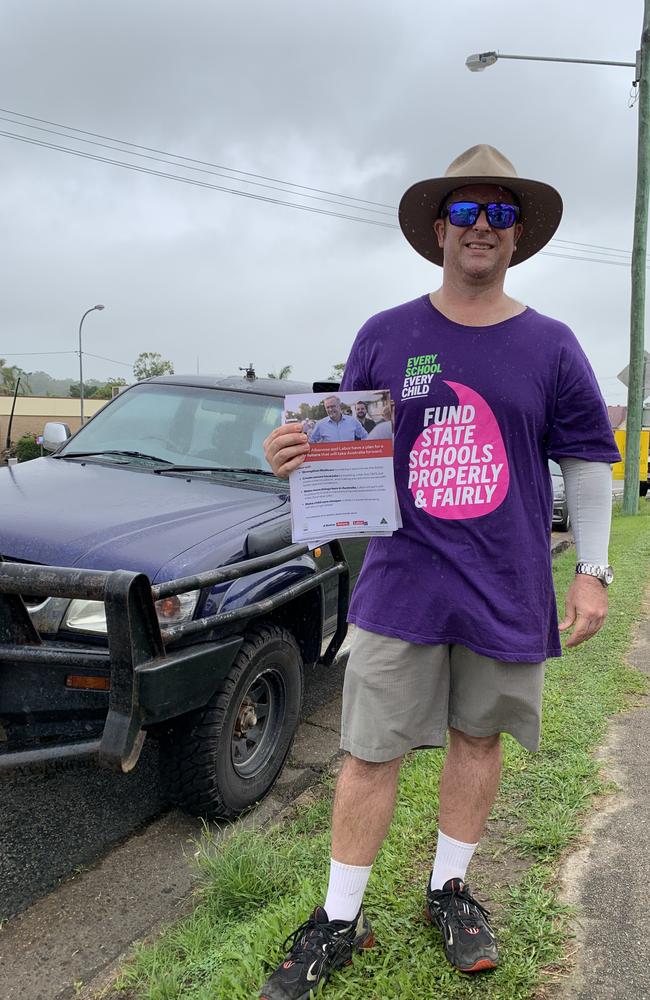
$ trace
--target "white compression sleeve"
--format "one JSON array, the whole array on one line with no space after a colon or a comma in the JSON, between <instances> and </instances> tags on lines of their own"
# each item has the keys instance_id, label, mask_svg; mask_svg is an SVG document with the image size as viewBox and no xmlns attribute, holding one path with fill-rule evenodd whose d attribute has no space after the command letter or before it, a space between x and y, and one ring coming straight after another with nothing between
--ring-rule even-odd
<instances>
[{"instance_id":1,"label":"white compression sleeve","mask_svg":"<svg viewBox=\"0 0 650 1000\"><path fill-rule=\"evenodd\" d=\"M611 521L612 499L612 478L610 465L602 462L593 462L571 457L562 457L557 460L561 468L565 484L568 509L576 547L577 561L585 561L604 566L608 565L608 546Z\"/></svg>"}]
</instances>

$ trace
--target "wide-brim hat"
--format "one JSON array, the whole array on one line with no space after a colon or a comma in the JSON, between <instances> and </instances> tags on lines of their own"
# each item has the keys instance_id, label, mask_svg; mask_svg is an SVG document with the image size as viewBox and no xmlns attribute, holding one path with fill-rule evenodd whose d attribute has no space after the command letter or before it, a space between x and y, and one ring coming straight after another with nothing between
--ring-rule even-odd
<instances>
[{"instance_id":1,"label":"wide-brim hat","mask_svg":"<svg viewBox=\"0 0 650 1000\"><path fill-rule=\"evenodd\" d=\"M439 247L433 227L434 221L439 218L442 205L449 194L458 188L479 184L497 185L508 189L516 196L521 210L520 220L524 227L509 266L513 266L529 258L545 246L556 232L562 216L563 204L560 194L551 186L542 182L519 177L512 163L497 149L487 144L472 146L451 163L443 177L425 180L415 183L404 193L399 206L399 221L403 234L416 251L427 259L439 265L443 265L443 249Z\"/></svg>"}]
</instances>

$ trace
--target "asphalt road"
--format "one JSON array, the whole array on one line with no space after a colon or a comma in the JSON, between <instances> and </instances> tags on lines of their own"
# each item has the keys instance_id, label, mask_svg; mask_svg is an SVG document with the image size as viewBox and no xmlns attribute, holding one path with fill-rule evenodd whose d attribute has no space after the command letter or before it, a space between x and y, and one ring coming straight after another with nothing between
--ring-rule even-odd
<instances>
[{"instance_id":1,"label":"asphalt road","mask_svg":"<svg viewBox=\"0 0 650 1000\"><path fill-rule=\"evenodd\" d=\"M0 919L11 917L81 867L90 864L104 851L161 812L163 805L160 795L157 765L157 746L152 742L145 749L138 767L130 775L120 775L82 764L3 776L0 783Z\"/></svg>"},{"instance_id":2,"label":"asphalt road","mask_svg":"<svg viewBox=\"0 0 650 1000\"><path fill-rule=\"evenodd\" d=\"M138 767L129 775L120 775L83 763L60 765L31 773L0 776L0 922L17 914L81 868L92 864L116 845L165 811L159 780L157 743L146 742ZM312 667L306 671L303 717L309 717L341 687L343 668Z\"/></svg>"}]
</instances>

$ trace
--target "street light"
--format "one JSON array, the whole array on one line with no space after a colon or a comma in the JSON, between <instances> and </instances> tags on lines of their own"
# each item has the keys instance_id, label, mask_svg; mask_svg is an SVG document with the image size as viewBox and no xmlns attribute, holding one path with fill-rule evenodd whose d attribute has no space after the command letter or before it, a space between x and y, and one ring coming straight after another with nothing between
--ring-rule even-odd
<instances>
[{"instance_id":1,"label":"street light","mask_svg":"<svg viewBox=\"0 0 650 1000\"><path fill-rule=\"evenodd\" d=\"M80 381L80 423L83 427L84 419L84 397L83 374L82 334L82 328L84 320L89 313L96 310L101 311L106 307L102 304L97 304L85 312L82 316L79 325L79 359Z\"/></svg>"},{"instance_id":2,"label":"street light","mask_svg":"<svg viewBox=\"0 0 650 1000\"><path fill-rule=\"evenodd\" d=\"M512 59L519 60L586 64L631 67L640 72L639 61L640 53L637 53L637 63L611 61L554 57L536 56L529 56L499 53L496 50L467 56L466 65L470 71L479 72L496 63L498 59Z\"/></svg>"},{"instance_id":3,"label":"street light","mask_svg":"<svg viewBox=\"0 0 650 1000\"><path fill-rule=\"evenodd\" d=\"M644 326L648 208L650 137L650 83L648 69L650 62L650 0L645 0L641 44L634 63L613 61L505 54L495 51L473 54L466 59L466 66L470 71L479 72L496 63L498 59L507 59L631 67L635 69L634 84L639 86L639 108L635 215L631 270L630 353L626 430L625 467L623 513L634 514L638 513L639 491L640 438L643 414L644 384Z\"/></svg>"}]
</instances>

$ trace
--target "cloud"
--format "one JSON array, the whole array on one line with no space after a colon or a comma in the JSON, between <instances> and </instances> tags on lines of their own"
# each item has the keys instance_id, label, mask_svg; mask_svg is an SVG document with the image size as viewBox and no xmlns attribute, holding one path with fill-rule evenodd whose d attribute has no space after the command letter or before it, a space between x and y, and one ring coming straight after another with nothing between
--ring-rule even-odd
<instances>
[{"instance_id":1,"label":"cloud","mask_svg":"<svg viewBox=\"0 0 650 1000\"><path fill-rule=\"evenodd\" d=\"M503 52L632 61L639 41L641 13L602 2L546 0L526 9L513 0L442 5L416 0L398 6L385 0L250 3L155 0L116 0L111 5L12 1L4 6L0 59L3 105L31 115L248 171L395 206L409 183L440 172L465 147L485 140L503 149L521 173L557 185L566 202L559 239L629 250L634 204L637 110L626 107L632 70L503 60L483 74L468 74L463 61L470 52L496 48ZM0 356L21 351L74 350L78 319L89 305L103 300L106 312L90 317L84 331L88 350L129 364L141 350L158 350L182 369L230 372L252 360L262 372L286 363L307 380L345 357L355 332L368 314L436 287L441 273L416 256L397 232L193 187L1 138L4 297ZM542 256L512 270L510 293L573 325L599 374L616 373L626 361L630 279L625 267ZM72 355L13 359L27 368L44 368L59 376L74 373ZM97 359L88 359L89 378L129 372ZM288 196L241 183L241 189L280 199ZM33 130L0 123L0 128L38 136ZM315 208L343 211L324 202L301 200ZM212 183L233 186L229 180L195 173Z\"/></svg>"}]
</instances>

